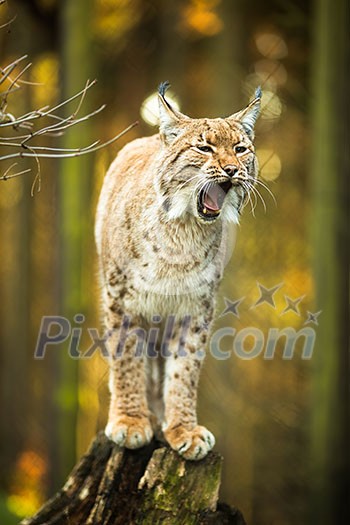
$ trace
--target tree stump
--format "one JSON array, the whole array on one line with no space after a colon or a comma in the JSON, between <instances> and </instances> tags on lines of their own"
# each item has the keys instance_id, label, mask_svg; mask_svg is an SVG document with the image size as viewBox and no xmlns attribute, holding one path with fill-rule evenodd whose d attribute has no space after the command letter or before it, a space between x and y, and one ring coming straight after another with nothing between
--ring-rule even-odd
<instances>
[{"instance_id":1,"label":"tree stump","mask_svg":"<svg viewBox=\"0 0 350 525\"><path fill-rule=\"evenodd\" d=\"M64 486L55 496L45 503L35 516L23 520L20 525L137 525L158 524L181 525L219 524L245 525L244 516L236 509L217 502L221 475L222 457L212 452L205 458L198 462L186 461L168 447L154 440L146 447L134 451L120 448L100 432L94 440L89 450L81 459L68 478Z\"/></svg>"}]
</instances>

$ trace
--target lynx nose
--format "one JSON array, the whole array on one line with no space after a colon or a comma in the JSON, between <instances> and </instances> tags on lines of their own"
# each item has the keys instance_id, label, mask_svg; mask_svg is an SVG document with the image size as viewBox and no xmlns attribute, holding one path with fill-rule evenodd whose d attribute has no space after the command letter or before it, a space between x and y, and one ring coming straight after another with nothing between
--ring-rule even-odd
<instances>
[{"instance_id":1,"label":"lynx nose","mask_svg":"<svg viewBox=\"0 0 350 525\"><path fill-rule=\"evenodd\" d=\"M238 172L239 171L238 168L234 165L228 164L230 165L227 165L223 168L227 175L231 178L235 176Z\"/></svg>"}]
</instances>

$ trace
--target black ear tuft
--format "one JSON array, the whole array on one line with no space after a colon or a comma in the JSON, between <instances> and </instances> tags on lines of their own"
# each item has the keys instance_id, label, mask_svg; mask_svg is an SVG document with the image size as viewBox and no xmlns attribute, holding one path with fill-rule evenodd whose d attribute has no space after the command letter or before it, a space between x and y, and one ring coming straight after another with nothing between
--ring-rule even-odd
<instances>
[{"instance_id":1,"label":"black ear tuft","mask_svg":"<svg viewBox=\"0 0 350 525\"><path fill-rule=\"evenodd\" d=\"M170 86L170 83L167 81L161 82L158 89L159 94L163 97L165 96L165 93Z\"/></svg>"}]
</instances>

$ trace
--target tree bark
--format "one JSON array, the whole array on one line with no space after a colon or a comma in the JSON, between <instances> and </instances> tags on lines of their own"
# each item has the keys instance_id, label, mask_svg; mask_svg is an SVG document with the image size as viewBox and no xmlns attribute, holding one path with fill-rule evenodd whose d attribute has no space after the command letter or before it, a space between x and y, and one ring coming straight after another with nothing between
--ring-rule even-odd
<instances>
[{"instance_id":1,"label":"tree bark","mask_svg":"<svg viewBox=\"0 0 350 525\"><path fill-rule=\"evenodd\" d=\"M246 525L242 515L237 509L217 502L221 473L222 457L212 452L204 459L198 462L185 461L167 446L155 441L148 446L135 451L120 448L105 437L102 431L96 437L89 450L75 467L61 490L42 507L35 516L23 520L20 525L62 525L66 523L72 525L134 525L161 524L182 525L219 524Z\"/></svg>"}]
</instances>

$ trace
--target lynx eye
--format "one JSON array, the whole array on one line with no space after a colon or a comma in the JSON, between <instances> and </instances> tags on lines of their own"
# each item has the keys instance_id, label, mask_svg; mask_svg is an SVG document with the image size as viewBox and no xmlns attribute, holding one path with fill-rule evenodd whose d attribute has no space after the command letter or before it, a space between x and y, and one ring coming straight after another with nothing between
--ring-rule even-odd
<instances>
[{"instance_id":1,"label":"lynx eye","mask_svg":"<svg viewBox=\"0 0 350 525\"><path fill-rule=\"evenodd\" d=\"M235 146L234 149L235 153L240 154L244 153L248 151L248 148L244 146Z\"/></svg>"},{"instance_id":2,"label":"lynx eye","mask_svg":"<svg viewBox=\"0 0 350 525\"><path fill-rule=\"evenodd\" d=\"M209 146L196 146L196 149L200 150L202 152L213 152L212 148Z\"/></svg>"}]
</instances>

